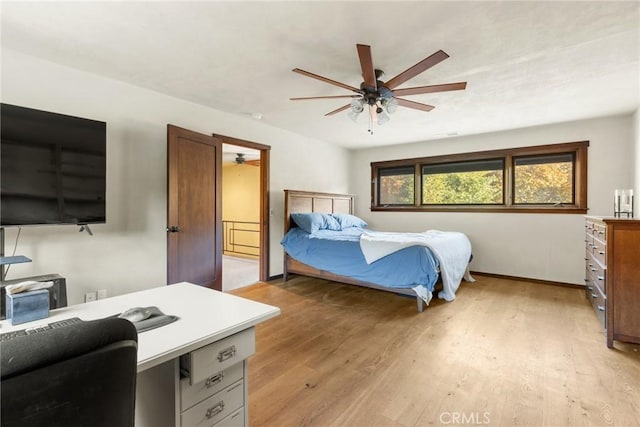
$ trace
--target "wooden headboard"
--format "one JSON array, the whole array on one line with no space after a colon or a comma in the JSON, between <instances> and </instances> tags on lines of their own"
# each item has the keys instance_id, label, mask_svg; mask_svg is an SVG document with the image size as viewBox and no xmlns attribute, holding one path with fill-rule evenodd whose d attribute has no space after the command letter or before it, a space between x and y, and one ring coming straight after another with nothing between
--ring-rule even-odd
<instances>
[{"instance_id":1,"label":"wooden headboard","mask_svg":"<svg viewBox=\"0 0 640 427\"><path fill-rule=\"evenodd\" d=\"M344 213L353 214L353 196L348 194L341 194L291 190L284 190L285 194L285 206L284 217L285 223L284 230L285 234L291 227L290 213L307 213L311 212L324 213Z\"/></svg>"}]
</instances>

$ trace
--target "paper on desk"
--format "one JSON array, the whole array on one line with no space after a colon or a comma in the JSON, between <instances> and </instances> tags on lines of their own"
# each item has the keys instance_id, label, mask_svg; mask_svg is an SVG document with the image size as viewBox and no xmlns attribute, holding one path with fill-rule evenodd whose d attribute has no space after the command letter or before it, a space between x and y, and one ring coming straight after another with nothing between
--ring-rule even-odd
<instances>
[{"instance_id":1,"label":"paper on desk","mask_svg":"<svg viewBox=\"0 0 640 427\"><path fill-rule=\"evenodd\" d=\"M37 281L26 281L15 284L5 286L6 293L11 295L20 293L25 292L49 288L53 286L54 282L52 281L39 282Z\"/></svg>"}]
</instances>

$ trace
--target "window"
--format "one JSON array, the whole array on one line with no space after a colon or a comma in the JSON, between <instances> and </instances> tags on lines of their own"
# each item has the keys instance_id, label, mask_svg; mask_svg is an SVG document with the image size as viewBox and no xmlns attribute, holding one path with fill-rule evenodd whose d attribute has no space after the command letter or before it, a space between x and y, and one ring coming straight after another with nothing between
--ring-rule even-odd
<instances>
[{"instance_id":1,"label":"window","mask_svg":"<svg viewBox=\"0 0 640 427\"><path fill-rule=\"evenodd\" d=\"M574 204L573 194L574 178L573 166L575 161L574 153L566 153L566 154L514 157L514 204Z\"/></svg>"},{"instance_id":2,"label":"window","mask_svg":"<svg viewBox=\"0 0 640 427\"><path fill-rule=\"evenodd\" d=\"M503 200L503 177L504 163L503 159L484 160L426 165L422 166L422 205L472 205L479 204L483 205L502 204Z\"/></svg>"},{"instance_id":3,"label":"window","mask_svg":"<svg viewBox=\"0 0 640 427\"><path fill-rule=\"evenodd\" d=\"M409 211L489 211L567 213L586 213L587 207L586 193L587 159L588 140L580 142L471 153L372 163L372 210Z\"/></svg>"},{"instance_id":4,"label":"window","mask_svg":"<svg viewBox=\"0 0 640 427\"><path fill-rule=\"evenodd\" d=\"M395 167L385 168L380 171L379 176L380 185L379 186L379 199L381 204L386 205L413 205L414 201L414 191L415 187L414 182L414 166L407 167Z\"/></svg>"}]
</instances>

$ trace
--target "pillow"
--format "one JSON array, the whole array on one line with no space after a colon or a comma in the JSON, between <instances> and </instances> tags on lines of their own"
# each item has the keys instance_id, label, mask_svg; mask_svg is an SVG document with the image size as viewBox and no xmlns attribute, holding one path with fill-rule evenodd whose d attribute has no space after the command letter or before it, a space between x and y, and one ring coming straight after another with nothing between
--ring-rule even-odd
<instances>
[{"instance_id":1,"label":"pillow","mask_svg":"<svg viewBox=\"0 0 640 427\"><path fill-rule=\"evenodd\" d=\"M340 225L341 229L353 227L364 228L368 225L365 221L358 217L353 215L340 213L335 213L331 215Z\"/></svg>"},{"instance_id":2,"label":"pillow","mask_svg":"<svg viewBox=\"0 0 640 427\"><path fill-rule=\"evenodd\" d=\"M319 213L291 213L291 219L302 229L311 235L316 231L325 229L339 231L341 227L337 220L329 214Z\"/></svg>"}]
</instances>

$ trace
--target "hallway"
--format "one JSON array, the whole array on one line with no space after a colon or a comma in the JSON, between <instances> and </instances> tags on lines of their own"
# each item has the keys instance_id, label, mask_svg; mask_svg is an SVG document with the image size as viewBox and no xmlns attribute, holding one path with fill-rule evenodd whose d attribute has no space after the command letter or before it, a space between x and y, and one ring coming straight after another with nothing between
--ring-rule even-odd
<instances>
[{"instance_id":1,"label":"hallway","mask_svg":"<svg viewBox=\"0 0 640 427\"><path fill-rule=\"evenodd\" d=\"M223 267L222 288L224 292L239 288L256 283L259 279L259 261L251 259L223 255L222 259Z\"/></svg>"}]
</instances>

